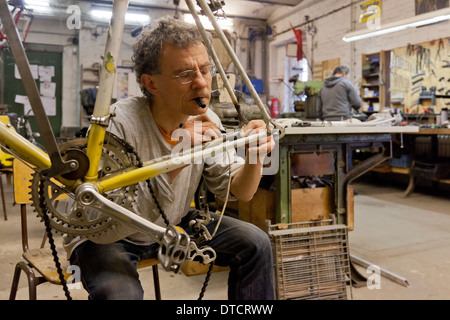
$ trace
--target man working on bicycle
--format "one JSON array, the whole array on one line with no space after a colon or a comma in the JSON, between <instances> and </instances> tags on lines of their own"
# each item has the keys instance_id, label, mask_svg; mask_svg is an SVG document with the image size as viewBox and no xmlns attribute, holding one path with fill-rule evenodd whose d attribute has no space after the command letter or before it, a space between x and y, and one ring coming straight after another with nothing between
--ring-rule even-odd
<instances>
[{"instance_id":1,"label":"man working on bicycle","mask_svg":"<svg viewBox=\"0 0 450 320\"><path fill-rule=\"evenodd\" d=\"M111 106L116 115L113 119L108 130L122 138L132 145L143 162L169 154L178 142L171 139L174 133L181 128L188 131L191 145L219 137L221 124L219 118L207 108L211 96L212 68L210 59L202 39L196 27L171 18L163 18L144 31L133 46L133 57L137 79L145 96L124 99ZM274 143L270 137L257 146L249 148L245 159L239 158L233 152L228 160L188 164L184 167L152 179L150 187L145 181L139 184L134 210L139 215L161 226L166 226L163 215L167 217L171 225L178 225L188 232L190 223L199 213L191 209L190 204L203 175L209 190L223 200L228 194L228 178L231 173L230 197L250 201L257 189L261 178L262 166L260 157L254 164L250 160L250 154L264 155L272 150ZM71 264L80 266L84 286L92 299L143 299L143 291L136 268L138 261L156 254L159 245L148 236L120 223L116 228L96 237L95 241L74 239L66 245L70 255ZM230 267L228 294L229 299L273 299L272 249L267 233L250 224L224 215L215 236L207 244L218 254L214 264ZM265 122L258 120L248 123L244 130L246 134L252 131L265 130ZM214 220L207 227L211 234L219 220L218 214L212 213ZM194 134L195 121L201 121L201 136ZM154 196L161 209L156 205Z\"/></svg>"}]
</instances>

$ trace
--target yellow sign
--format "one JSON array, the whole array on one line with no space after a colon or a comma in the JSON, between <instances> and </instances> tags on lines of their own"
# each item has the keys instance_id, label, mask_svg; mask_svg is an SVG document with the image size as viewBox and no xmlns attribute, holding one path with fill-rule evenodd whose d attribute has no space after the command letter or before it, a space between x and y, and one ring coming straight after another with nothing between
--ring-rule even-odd
<instances>
[{"instance_id":1,"label":"yellow sign","mask_svg":"<svg viewBox=\"0 0 450 320\"><path fill-rule=\"evenodd\" d=\"M363 23L373 19L380 18L381 16L381 0L370 0L360 5L360 13L361 11L360 18L360 22Z\"/></svg>"}]
</instances>

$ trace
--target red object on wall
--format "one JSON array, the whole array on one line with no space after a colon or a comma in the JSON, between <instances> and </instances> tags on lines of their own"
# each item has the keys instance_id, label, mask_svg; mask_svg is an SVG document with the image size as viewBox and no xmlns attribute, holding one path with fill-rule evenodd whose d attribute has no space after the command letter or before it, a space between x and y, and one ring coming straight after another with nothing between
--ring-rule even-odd
<instances>
[{"instance_id":1,"label":"red object on wall","mask_svg":"<svg viewBox=\"0 0 450 320\"><path fill-rule=\"evenodd\" d=\"M278 98L274 97L272 98L271 99L271 116L272 118L276 118L278 117L280 113L279 102Z\"/></svg>"},{"instance_id":2,"label":"red object on wall","mask_svg":"<svg viewBox=\"0 0 450 320\"><path fill-rule=\"evenodd\" d=\"M302 42L302 30L300 29L296 29L291 25L291 29L292 29L297 40L297 61L299 61L303 59Z\"/></svg>"}]
</instances>

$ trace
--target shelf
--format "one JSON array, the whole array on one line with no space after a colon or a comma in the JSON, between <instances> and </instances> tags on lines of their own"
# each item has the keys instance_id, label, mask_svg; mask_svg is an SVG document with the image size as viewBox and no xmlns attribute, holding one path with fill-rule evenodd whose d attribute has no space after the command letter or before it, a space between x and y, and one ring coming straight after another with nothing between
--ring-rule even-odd
<instances>
[{"instance_id":1,"label":"shelf","mask_svg":"<svg viewBox=\"0 0 450 320\"><path fill-rule=\"evenodd\" d=\"M100 80L93 80L95 79L89 80L90 79L85 79L84 78L83 83L94 83L98 85L99 81Z\"/></svg>"},{"instance_id":2,"label":"shelf","mask_svg":"<svg viewBox=\"0 0 450 320\"><path fill-rule=\"evenodd\" d=\"M395 173L409 175L410 173L410 168L406 168L389 166L387 163L386 165L374 167L371 171L372 171L380 173Z\"/></svg>"},{"instance_id":3,"label":"shelf","mask_svg":"<svg viewBox=\"0 0 450 320\"><path fill-rule=\"evenodd\" d=\"M375 53L362 55L362 63L363 67L362 78L360 89L360 95L364 105L370 108L372 107L376 109L385 105L386 99L386 88L389 87L389 82L386 82L386 66L390 62L387 60L388 55L386 51L383 51ZM368 94L377 94L372 96L365 96Z\"/></svg>"},{"instance_id":4,"label":"shelf","mask_svg":"<svg viewBox=\"0 0 450 320\"><path fill-rule=\"evenodd\" d=\"M362 84L363 87L377 87L381 85L378 83L374 83L376 84Z\"/></svg>"},{"instance_id":5,"label":"shelf","mask_svg":"<svg viewBox=\"0 0 450 320\"><path fill-rule=\"evenodd\" d=\"M363 75L364 78L372 77L379 76L381 75L378 73L373 73L368 75Z\"/></svg>"}]
</instances>

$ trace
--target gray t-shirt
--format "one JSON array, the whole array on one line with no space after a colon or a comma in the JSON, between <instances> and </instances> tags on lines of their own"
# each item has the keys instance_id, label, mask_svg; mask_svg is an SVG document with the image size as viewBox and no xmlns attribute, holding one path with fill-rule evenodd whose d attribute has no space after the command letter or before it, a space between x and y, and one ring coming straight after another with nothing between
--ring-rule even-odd
<instances>
[{"instance_id":1,"label":"gray t-shirt","mask_svg":"<svg viewBox=\"0 0 450 320\"><path fill-rule=\"evenodd\" d=\"M227 187L229 176L229 164L228 156L223 156L214 157L214 162L209 159L204 159L198 163L190 164L182 169L170 184L169 174L163 174L151 179L151 184L159 203L172 225L177 225L188 212L196 190L203 175L208 189L220 199L225 199L227 192ZM174 148L164 139L151 114L146 97L132 97L119 101L111 106L111 111L115 113L108 130L129 143L134 147L142 162L144 162L170 154ZM137 244L148 245L154 242L152 237L136 230L126 224L121 223L91 240L97 243L105 244L124 239ZM153 200L146 181L139 183L133 207L135 213L160 226L166 226ZM232 178L245 161L236 154L233 149L229 154L231 162L231 175ZM65 236L65 247L69 257L74 248L86 239ZM222 129L221 121L214 112L208 109L206 115Z\"/></svg>"}]
</instances>

